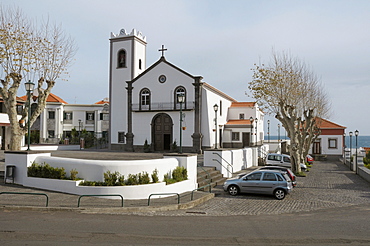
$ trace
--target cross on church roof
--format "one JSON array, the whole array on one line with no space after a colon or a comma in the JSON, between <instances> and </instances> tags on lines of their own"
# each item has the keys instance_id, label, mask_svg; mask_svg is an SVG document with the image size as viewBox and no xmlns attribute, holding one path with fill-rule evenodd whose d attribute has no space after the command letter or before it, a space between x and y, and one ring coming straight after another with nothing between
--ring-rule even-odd
<instances>
[{"instance_id":1,"label":"cross on church roof","mask_svg":"<svg viewBox=\"0 0 370 246\"><path fill-rule=\"evenodd\" d=\"M161 51L162 53L162 57L164 57L164 51L166 51L168 50L164 48L164 45L162 45L162 48L157 51Z\"/></svg>"}]
</instances>

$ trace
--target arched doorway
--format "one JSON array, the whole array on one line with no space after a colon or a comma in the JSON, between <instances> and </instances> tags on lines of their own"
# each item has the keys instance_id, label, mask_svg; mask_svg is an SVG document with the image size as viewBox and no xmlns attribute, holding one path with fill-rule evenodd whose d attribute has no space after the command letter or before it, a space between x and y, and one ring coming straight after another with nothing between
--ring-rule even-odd
<instances>
[{"instance_id":1,"label":"arched doorway","mask_svg":"<svg viewBox=\"0 0 370 246\"><path fill-rule=\"evenodd\" d=\"M168 114L162 113L160 113L153 117L152 124L152 137L154 144L154 150L157 151L169 151L172 142L173 134L172 135L173 129L173 123L171 118Z\"/></svg>"}]
</instances>

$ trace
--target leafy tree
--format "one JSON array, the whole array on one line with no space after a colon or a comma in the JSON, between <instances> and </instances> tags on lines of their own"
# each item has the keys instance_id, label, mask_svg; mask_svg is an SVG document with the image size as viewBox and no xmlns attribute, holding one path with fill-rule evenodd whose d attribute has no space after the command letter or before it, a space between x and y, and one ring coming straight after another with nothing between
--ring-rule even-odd
<instances>
[{"instance_id":1,"label":"leafy tree","mask_svg":"<svg viewBox=\"0 0 370 246\"><path fill-rule=\"evenodd\" d=\"M1 84L0 91L9 119L11 127L10 146L10 150L19 150L22 138L27 131L27 124L22 124L26 119L30 121L31 126L40 114L45 109L46 100L57 79L67 75L67 68L70 64L75 53L76 49L74 41L63 32L60 26L56 25L52 25L47 21L40 23L25 16L19 8L11 7L5 7L0 4L0 80ZM37 96L37 107L33 110L32 115L28 118L28 110L29 104L25 106L21 115L21 119L18 119L17 112L17 92L23 81L28 81L35 82L34 96Z\"/></svg>"},{"instance_id":2,"label":"leafy tree","mask_svg":"<svg viewBox=\"0 0 370 246\"><path fill-rule=\"evenodd\" d=\"M330 107L328 99L318 78L303 61L297 58L293 58L288 54L283 52L279 54L273 51L271 61L269 65L257 65L252 69L253 73L253 79L249 84L248 88L250 89L252 96L266 113L274 115L281 123L286 130L287 134L291 141L290 153L291 157L292 170L296 173L301 171L299 163L305 163L305 156L307 155L311 145L320 133L318 126L320 125L320 119L328 116Z\"/></svg>"}]
</instances>

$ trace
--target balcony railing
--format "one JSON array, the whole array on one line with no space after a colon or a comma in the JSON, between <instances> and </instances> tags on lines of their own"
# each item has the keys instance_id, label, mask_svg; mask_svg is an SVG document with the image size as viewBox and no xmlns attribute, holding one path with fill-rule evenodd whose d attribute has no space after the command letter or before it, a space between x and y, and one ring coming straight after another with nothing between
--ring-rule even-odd
<instances>
[{"instance_id":1,"label":"balcony railing","mask_svg":"<svg viewBox=\"0 0 370 246\"><path fill-rule=\"evenodd\" d=\"M180 105L179 103L163 102L158 102L156 103L152 103L149 105L132 104L132 110L135 111L179 111L180 109ZM187 102L182 104L182 110L193 110L195 107L195 103L193 102Z\"/></svg>"}]
</instances>

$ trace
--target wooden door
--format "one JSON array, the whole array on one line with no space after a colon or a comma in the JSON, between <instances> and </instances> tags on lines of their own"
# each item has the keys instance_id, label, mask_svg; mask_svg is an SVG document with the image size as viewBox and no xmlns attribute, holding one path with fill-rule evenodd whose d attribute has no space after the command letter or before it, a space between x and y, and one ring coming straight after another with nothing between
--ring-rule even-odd
<instances>
[{"instance_id":1,"label":"wooden door","mask_svg":"<svg viewBox=\"0 0 370 246\"><path fill-rule=\"evenodd\" d=\"M162 113L155 116L153 122L152 129L152 133L154 140L154 150L157 151L165 151L170 150L170 146L172 142L172 128L173 126L171 117L166 114Z\"/></svg>"}]
</instances>

